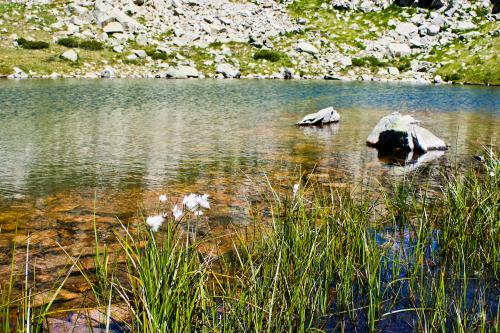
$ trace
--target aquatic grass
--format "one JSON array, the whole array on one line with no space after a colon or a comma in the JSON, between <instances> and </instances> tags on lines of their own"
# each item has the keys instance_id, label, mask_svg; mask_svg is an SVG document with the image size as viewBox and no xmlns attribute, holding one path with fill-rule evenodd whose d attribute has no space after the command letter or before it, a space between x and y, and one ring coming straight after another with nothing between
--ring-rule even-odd
<instances>
[{"instance_id":1,"label":"aquatic grass","mask_svg":"<svg viewBox=\"0 0 500 333\"><path fill-rule=\"evenodd\" d=\"M289 332L353 330L374 332L406 327L414 331L441 331L486 332L498 329L499 294L498 290L499 238L498 228L499 162L491 149L483 160L465 169L442 170L440 187L434 187L417 177L403 177L390 189L339 188L332 184L325 186L309 180L290 186L269 186L263 193L266 214L255 214L253 223L249 225L255 236L250 242L241 231L231 237L232 250L226 253L199 251L207 239L197 232L201 218L194 213L209 202L203 196L192 195L184 197L183 215L179 218L170 213L171 204L161 199L155 208L147 211L140 226L120 225L124 232L116 235L121 245L122 264L114 265L99 252L97 231L95 232L97 265L102 265L102 287L93 288L99 306L108 307L107 324L112 301L127 304L132 319L126 324L132 332L156 332L160 331L185 332ZM146 226L147 215L153 216L158 214L165 219L156 231Z\"/></svg>"}]
</instances>

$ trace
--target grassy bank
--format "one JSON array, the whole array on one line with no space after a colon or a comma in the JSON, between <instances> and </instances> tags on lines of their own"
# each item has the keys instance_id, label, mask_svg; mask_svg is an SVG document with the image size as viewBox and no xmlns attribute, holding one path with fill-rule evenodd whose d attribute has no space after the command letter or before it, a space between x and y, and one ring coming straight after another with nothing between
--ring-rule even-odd
<instances>
[{"instance_id":1,"label":"grassy bank","mask_svg":"<svg viewBox=\"0 0 500 333\"><path fill-rule=\"evenodd\" d=\"M500 215L500 162L492 152L484 163L477 163L465 169L443 170L439 189L406 177L389 189L349 189L327 188L304 181L294 188L285 186L267 191L265 212L256 214L252 223L232 238L233 250L222 254L215 248L208 253L199 251L209 236L201 237L196 230L199 218L189 214L177 221L170 215L156 233L143 227L128 230L120 239L124 264L114 264L103 249L96 254L94 270L86 276L93 289L96 304L103 310L103 328L110 323L111 304L125 304L130 317L124 324L131 332L285 332L356 331L437 331L482 332L499 331ZM9 290L15 276L10 283L3 283L0 314L7 332L8 312L14 303L20 309L16 328L27 333L26 321L32 323L31 332L41 329L41 324L50 311L50 304L33 310L27 305L31 288L16 303L9 299ZM256 236L252 242L247 240L248 233ZM76 257L72 270L80 268Z\"/></svg>"}]
</instances>

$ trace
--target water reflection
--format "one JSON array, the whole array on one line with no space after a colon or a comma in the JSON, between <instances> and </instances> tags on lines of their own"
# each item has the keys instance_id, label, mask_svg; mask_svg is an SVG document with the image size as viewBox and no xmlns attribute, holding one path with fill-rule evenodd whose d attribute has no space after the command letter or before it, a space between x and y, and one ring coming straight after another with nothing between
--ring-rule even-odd
<instances>
[{"instance_id":1,"label":"water reflection","mask_svg":"<svg viewBox=\"0 0 500 333\"><path fill-rule=\"evenodd\" d=\"M235 173L246 174L271 173L277 168L276 161L282 161L287 167L303 163L307 169L320 165L345 170L351 177L359 180L364 177L366 164L371 162L375 155L363 145L367 135L381 116L396 109L404 112L417 113L424 125L453 146L448 156L474 154L480 144L496 144L499 125L498 114L499 106L497 90L493 88L459 87L427 87L402 85L311 82L211 81L118 81L0 82L0 155L0 194L4 196L23 194L37 197L65 191L86 188L117 191L134 188L156 190L164 186L193 184L200 178L206 185L221 178L232 178ZM329 105L337 107L342 115L341 124L320 128L299 129L293 125L304 114ZM381 162L372 172L378 173L386 167Z\"/></svg>"},{"instance_id":2,"label":"water reflection","mask_svg":"<svg viewBox=\"0 0 500 333\"><path fill-rule=\"evenodd\" d=\"M137 212L156 202L160 193L168 193L174 201L191 192L211 194L213 207L206 230L220 235L231 231L230 225L243 226L248 223L248 207L265 185L264 172L273 181L286 184L303 172L315 171L321 179L344 184L354 182L393 184L394 170L408 171L420 164L431 165L447 164L449 160L466 160L480 150L481 145L497 145L500 126L498 88L399 85L331 82L124 80L100 81L64 81L0 81L0 278L7 276L11 258L8 251L15 240L22 248L29 230L33 238L31 251L41 269L51 274L37 274L37 279L50 285L54 273L63 272L68 259L60 250L58 243L71 254L91 263L94 248L93 221L95 211L100 240L112 247L118 220L133 223ZM390 160L365 145L366 138L380 118L395 110L414 114L424 126L451 145L450 150L438 158L431 154L418 157L415 162ZM333 105L341 115L341 123L315 128L298 128L294 124L306 114ZM80 292L81 284L76 281L69 288L68 298ZM22 252L18 260L22 271ZM436 172L429 167L426 175Z\"/></svg>"}]
</instances>

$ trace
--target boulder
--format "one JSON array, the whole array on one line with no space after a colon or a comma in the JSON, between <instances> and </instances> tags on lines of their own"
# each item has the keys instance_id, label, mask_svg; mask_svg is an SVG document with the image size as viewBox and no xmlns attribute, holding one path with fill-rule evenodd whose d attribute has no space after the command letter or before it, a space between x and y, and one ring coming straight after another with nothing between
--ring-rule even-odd
<instances>
[{"instance_id":1,"label":"boulder","mask_svg":"<svg viewBox=\"0 0 500 333\"><path fill-rule=\"evenodd\" d=\"M115 73L113 68L111 67L107 67L101 71L101 78L113 78L115 77Z\"/></svg>"},{"instance_id":2,"label":"boulder","mask_svg":"<svg viewBox=\"0 0 500 333\"><path fill-rule=\"evenodd\" d=\"M329 107L312 114L306 115L297 125L301 126L322 125L332 123L339 122L340 116L336 110L332 107Z\"/></svg>"},{"instance_id":3,"label":"boulder","mask_svg":"<svg viewBox=\"0 0 500 333\"><path fill-rule=\"evenodd\" d=\"M455 29L460 31L464 31L469 30L476 29L477 27L473 22L469 21L461 21L456 25Z\"/></svg>"},{"instance_id":4,"label":"boulder","mask_svg":"<svg viewBox=\"0 0 500 333\"><path fill-rule=\"evenodd\" d=\"M434 36L438 34L440 30L440 27L437 25L433 25L433 24L427 27L427 34L430 36Z\"/></svg>"},{"instance_id":5,"label":"boulder","mask_svg":"<svg viewBox=\"0 0 500 333\"><path fill-rule=\"evenodd\" d=\"M401 23L396 26L395 31L399 34L405 36L411 36L411 35L416 33L418 30L417 26L412 23L406 22L402 23Z\"/></svg>"},{"instance_id":6,"label":"boulder","mask_svg":"<svg viewBox=\"0 0 500 333\"><path fill-rule=\"evenodd\" d=\"M391 57L403 57L408 55L411 54L411 50L409 45L401 43L390 43L388 46L388 50Z\"/></svg>"},{"instance_id":7,"label":"boulder","mask_svg":"<svg viewBox=\"0 0 500 333\"><path fill-rule=\"evenodd\" d=\"M222 64L218 65L216 69L216 73L221 74L225 77L223 78L239 78L241 75L240 70L231 65L226 63L227 64Z\"/></svg>"},{"instance_id":8,"label":"boulder","mask_svg":"<svg viewBox=\"0 0 500 333\"><path fill-rule=\"evenodd\" d=\"M296 50L300 52L304 52L313 55L319 53L319 51L316 47L309 43L303 42L301 42L296 45Z\"/></svg>"},{"instance_id":9,"label":"boulder","mask_svg":"<svg viewBox=\"0 0 500 333\"><path fill-rule=\"evenodd\" d=\"M8 76L8 78L19 79L24 79L29 78L29 75L26 73L21 69L17 67L14 67L13 70L14 73Z\"/></svg>"},{"instance_id":10,"label":"boulder","mask_svg":"<svg viewBox=\"0 0 500 333\"><path fill-rule=\"evenodd\" d=\"M175 79L177 79L198 78L200 75L197 69L193 67L187 66L178 66L176 67L171 69L166 72L166 78Z\"/></svg>"},{"instance_id":11,"label":"boulder","mask_svg":"<svg viewBox=\"0 0 500 333\"><path fill-rule=\"evenodd\" d=\"M382 150L408 152L413 151L423 153L432 150L446 150L447 147L443 140L437 137L429 131L419 126L417 120L408 115L401 115L398 111L382 118L369 135L367 139L367 144Z\"/></svg>"},{"instance_id":12,"label":"boulder","mask_svg":"<svg viewBox=\"0 0 500 333\"><path fill-rule=\"evenodd\" d=\"M121 23L115 21L107 24L103 27L103 31L109 34L118 33L123 33L124 31L124 29Z\"/></svg>"},{"instance_id":13,"label":"boulder","mask_svg":"<svg viewBox=\"0 0 500 333\"><path fill-rule=\"evenodd\" d=\"M76 62L78 59L78 54L73 50L67 50L69 51L65 51L62 55L61 53L61 58L65 60L71 61L72 62Z\"/></svg>"}]
</instances>

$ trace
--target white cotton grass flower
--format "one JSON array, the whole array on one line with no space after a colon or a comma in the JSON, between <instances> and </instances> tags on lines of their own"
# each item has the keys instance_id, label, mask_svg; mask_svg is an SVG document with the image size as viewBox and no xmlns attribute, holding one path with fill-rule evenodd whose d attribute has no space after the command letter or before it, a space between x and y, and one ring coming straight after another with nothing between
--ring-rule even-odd
<instances>
[{"instance_id":1,"label":"white cotton grass flower","mask_svg":"<svg viewBox=\"0 0 500 333\"><path fill-rule=\"evenodd\" d=\"M159 200L162 204L163 203L167 202L168 198L167 195L163 194L159 196Z\"/></svg>"},{"instance_id":2,"label":"white cotton grass flower","mask_svg":"<svg viewBox=\"0 0 500 333\"><path fill-rule=\"evenodd\" d=\"M494 171L491 171L490 174L491 177L494 177L495 175Z\"/></svg>"},{"instance_id":3,"label":"white cotton grass flower","mask_svg":"<svg viewBox=\"0 0 500 333\"><path fill-rule=\"evenodd\" d=\"M160 227L163 223L165 219L163 216L164 215L158 215L154 216L148 216L146 220L146 224L149 226L152 231L157 232Z\"/></svg>"},{"instance_id":4,"label":"white cotton grass flower","mask_svg":"<svg viewBox=\"0 0 500 333\"><path fill-rule=\"evenodd\" d=\"M297 183L298 184L294 184L293 187L293 194L294 196L297 195L300 185Z\"/></svg>"},{"instance_id":5,"label":"white cotton grass flower","mask_svg":"<svg viewBox=\"0 0 500 333\"><path fill-rule=\"evenodd\" d=\"M208 201L209 195L207 194L201 195L193 194L193 193L186 196L184 196L183 203L183 204L189 211L193 212L197 211L200 207L203 208L210 209L210 204Z\"/></svg>"},{"instance_id":6,"label":"white cotton grass flower","mask_svg":"<svg viewBox=\"0 0 500 333\"><path fill-rule=\"evenodd\" d=\"M184 213L181 207L180 209L178 205L175 205L172 210L172 215L173 213L174 218L176 221L180 220Z\"/></svg>"},{"instance_id":7,"label":"white cotton grass flower","mask_svg":"<svg viewBox=\"0 0 500 333\"><path fill-rule=\"evenodd\" d=\"M194 194L189 194L191 195L184 196L183 202L182 202L184 206L186 206L187 209L191 211L195 211L197 209L198 205L198 201L197 199L198 195Z\"/></svg>"},{"instance_id":8,"label":"white cotton grass flower","mask_svg":"<svg viewBox=\"0 0 500 333\"><path fill-rule=\"evenodd\" d=\"M210 209L210 203L208 201L209 195L207 194L205 194L201 196L198 196L198 202L199 206L203 208Z\"/></svg>"}]
</instances>

